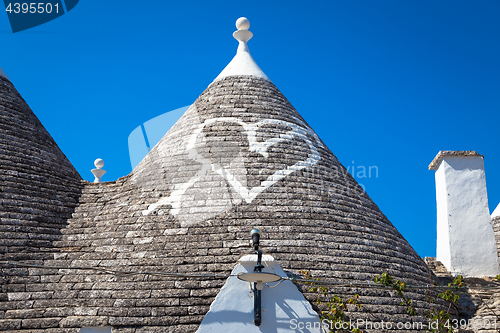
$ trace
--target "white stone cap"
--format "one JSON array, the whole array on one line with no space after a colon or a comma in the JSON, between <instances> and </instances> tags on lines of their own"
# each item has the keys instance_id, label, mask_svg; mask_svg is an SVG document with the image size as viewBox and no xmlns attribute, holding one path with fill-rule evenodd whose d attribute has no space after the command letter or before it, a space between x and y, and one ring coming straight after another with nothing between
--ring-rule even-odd
<instances>
[{"instance_id":1,"label":"white stone cap","mask_svg":"<svg viewBox=\"0 0 500 333\"><path fill-rule=\"evenodd\" d=\"M500 202L499 204L494 211L491 216L491 218L500 217Z\"/></svg>"},{"instance_id":2,"label":"white stone cap","mask_svg":"<svg viewBox=\"0 0 500 333\"><path fill-rule=\"evenodd\" d=\"M464 157L477 156L484 158L484 156L479 154L475 151L440 151L433 160L428 167L430 171L431 170L436 170L444 157L449 156L460 156Z\"/></svg>"},{"instance_id":3,"label":"white stone cap","mask_svg":"<svg viewBox=\"0 0 500 333\"><path fill-rule=\"evenodd\" d=\"M0 70L0 76L5 77L7 80L8 78L5 73L2 69L1 67Z\"/></svg>"},{"instance_id":4,"label":"white stone cap","mask_svg":"<svg viewBox=\"0 0 500 333\"><path fill-rule=\"evenodd\" d=\"M249 31L250 23L248 19L243 16L236 21L236 26L238 30L233 33L233 37L238 40L239 44L236 55L232 60L216 78L214 82L228 76L249 75L269 80L265 73L259 67L251 55L248 48L247 42L252 38L253 34Z\"/></svg>"},{"instance_id":5,"label":"white stone cap","mask_svg":"<svg viewBox=\"0 0 500 333\"><path fill-rule=\"evenodd\" d=\"M242 256L239 260L239 262L247 262L256 263L257 261L257 254L249 254ZM263 254L262 257L262 262L275 262L275 259L270 255Z\"/></svg>"}]
</instances>

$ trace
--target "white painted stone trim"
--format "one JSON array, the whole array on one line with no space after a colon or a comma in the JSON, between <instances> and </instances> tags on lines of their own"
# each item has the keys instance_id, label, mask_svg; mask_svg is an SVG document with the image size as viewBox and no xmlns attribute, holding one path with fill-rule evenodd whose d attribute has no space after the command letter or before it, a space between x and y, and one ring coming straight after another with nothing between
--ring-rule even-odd
<instances>
[{"instance_id":1,"label":"white painted stone trim","mask_svg":"<svg viewBox=\"0 0 500 333\"><path fill-rule=\"evenodd\" d=\"M277 283L264 284L262 292L262 324L258 327L253 324L254 309L253 293L250 288L250 283L242 281L237 278L237 274L253 272L257 257L256 255L246 255L241 258L210 307L209 311L201 323L197 333L279 333L321 333L319 317L310 304L292 282L287 280L272 289ZM271 255L263 255L264 272L274 273L282 277L288 277ZM297 327L299 322L305 324L303 329L294 328L293 319ZM305 327L308 322L311 329Z\"/></svg>"},{"instance_id":2,"label":"white painted stone trim","mask_svg":"<svg viewBox=\"0 0 500 333\"><path fill-rule=\"evenodd\" d=\"M241 263L249 263L256 264L257 262L257 255L255 254L248 254L243 256L239 259L240 264ZM264 263L268 263L275 262L275 259L270 255L263 254L262 257L262 262Z\"/></svg>"}]
</instances>

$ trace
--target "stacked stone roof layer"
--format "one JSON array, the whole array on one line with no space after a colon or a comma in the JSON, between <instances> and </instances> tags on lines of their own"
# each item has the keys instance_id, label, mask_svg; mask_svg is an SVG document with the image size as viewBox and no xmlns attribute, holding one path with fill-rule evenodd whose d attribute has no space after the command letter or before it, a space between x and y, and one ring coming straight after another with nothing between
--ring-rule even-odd
<instances>
[{"instance_id":1,"label":"stacked stone roof layer","mask_svg":"<svg viewBox=\"0 0 500 333\"><path fill-rule=\"evenodd\" d=\"M500 259L500 216L493 216L492 219L492 223L494 231L496 243L497 243L497 252Z\"/></svg>"},{"instance_id":2,"label":"stacked stone roof layer","mask_svg":"<svg viewBox=\"0 0 500 333\"><path fill-rule=\"evenodd\" d=\"M54 252L60 251L54 246L54 242L62 239L61 229L65 228L68 219L72 216L82 189L81 178L77 172L9 80L5 76L0 76L0 261L4 262L0 266L0 283L1 287L0 300L0 330L18 327L15 321L5 320L6 310L27 309L31 307L22 302L24 292L35 289L40 289L43 281L42 274L30 274L28 270L5 264L5 262L27 262L43 264L44 260L54 259Z\"/></svg>"},{"instance_id":3,"label":"stacked stone roof layer","mask_svg":"<svg viewBox=\"0 0 500 333\"><path fill-rule=\"evenodd\" d=\"M293 274L308 269L314 276L345 282L371 282L375 275L386 272L412 285L428 284L431 273L424 262L274 85L271 81L249 76L230 76L212 83L130 175L113 182L97 184L86 183L74 211L73 188L78 192L77 175L69 171L57 193L66 189L66 198L53 195L47 203L55 207L54 217L61 226L42 257L10 257L47 266L92 267L125 271L148 271L178 273L230 273L241 255L250 251L249 231L255 226L262 230L261 244L264 251L271 254L285 270ZM15 268L3 266L0 329L31 332L78 332L79 327L112 326L115 332L195 332L226 278L171 278L148 274L118 276L99 271L72 269ZM360 302L384 320L405 320L405 311L390 291L352 287L333 289L335 293L347 296L361 295ZM419 310L425 308L425 292L409 292ZM18 209L14 203L24 201L13 197L13 204L2 211L2 221ZM41 228L47 222L34 220L31 228ZM38 211L23 212L33 220L39 217ZM13 187L20 182L1 178ZM303 289L307 298L313 301L314 295ZM15 239L16 232L7 234L6 239ZM34 169L26 172L27 178L36 173ZM26 201L37 196L26 194ZM354 313L355 317L367 316Z\"/></svg>"},{"instance_id":4,"label":"stacked stone roof layer","mask_svg":"<svg viewBox=\"0 0 500 333\"><path fill-rule=\"evenodd\" d=\"M81 190L81 178L77 172L9 80L0 76L0 241L0 251L3 259L19 260L23 259L46 258L41 253L52 247L52 241L60 239L61 235L60 229L64 227L76 204Z\"/></svg>"}]
</instances>

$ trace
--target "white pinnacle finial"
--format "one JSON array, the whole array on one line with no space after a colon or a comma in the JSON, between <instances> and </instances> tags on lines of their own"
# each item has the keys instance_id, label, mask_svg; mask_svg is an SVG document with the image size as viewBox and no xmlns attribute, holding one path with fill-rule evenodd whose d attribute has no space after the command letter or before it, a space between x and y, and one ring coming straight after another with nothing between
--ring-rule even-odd
<instances>
[{"instance_id":1,"label":"white pinnacle finial","mask_svg":"<svg viewBox=\"0 0 500 333\"><path fill-rule=\"evenodd\" d=\"M104 167L104 161L101 159L99 158L94 161L95 169L90 170L95 177L94 183L100 183L101 181L101 177L107 172L104 170L102 170L103 165Z\"/></svg>"},{"instance_id":2,"label":"white pinnacle finial","mask_svg":"<svg viewBox=\"0 0 500 333\"><path fill-rule=\"evenodd\" d=\"M236 22L236 26L238 30L233 33L233 37L238 40L240 44L238 48L238 52L240 52L240 48L244 47L248 53L248 48L246 44L253 36L253 33L248 30L250 26L250 23L248 19L244 17L240 17Z\"/></svg>"},{"instance_id":3,"label":"white pinnacle finial","mask_svg":"<svg viewBox=\"0 0 500 333\"><path fill-rule=\"evenodd\" d=\"M269 80L265 74L256 63L249 51L247 43L253 36L253 33L249 31L250 23L246 17L240 17L236 22L236 27L238 30L233 33L233 36L239 43L236 56L233 59L217 77L214 81L216 81L228 76L249 75Z\"/></svg>"}]
</instances>

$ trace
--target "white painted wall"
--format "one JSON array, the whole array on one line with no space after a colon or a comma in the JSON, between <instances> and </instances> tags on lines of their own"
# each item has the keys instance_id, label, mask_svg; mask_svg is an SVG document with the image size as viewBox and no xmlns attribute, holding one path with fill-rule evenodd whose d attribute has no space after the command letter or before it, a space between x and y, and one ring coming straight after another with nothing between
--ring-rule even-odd
<instances>
[{"instance_id":1,"label":"white painted wall","mask_svg":"<svg viewBox=\"0 0 500 333\"><path fill-rule=\"evenodd\" d=\"M257 255L247 255L242 257L212 304L209 311L202 322L197 333L248 333L252 332L259 333L307 333L321 333L319 317L313 309L311 305L293 283L289 281L284 281L274 289L265 284L262 293L262 322L260 326L255 326L253 322L254 314L254 304L253 294L248 283L238 279L236 275L241 272L252 272L256 263ZM263 255L263 263L266 267L262 272L271 272L283 277L287 276L271 255ZM299 329L299 323L303 325L304 329ZM310 327L317 327L312 329L307 328L308 323ZM269 283L271 287L277 283ZM292 319L296 321L291 323Z\"/></svg>"},{"instance_id":2,"label":"white painted wall","mask_svg":"<svg viewBox=\"0 0 500 333\"><path fill-rule=\"evenodd\" d=\"M442 167L437 169L435 173L436 189L437 213L437 236L436 259L442 262L445 267L450 271L451 263L451 258L449 232L448 215L447 208L448 194L446 189L445 172L446 167Z\"/></svg>"},{"instance_id":3,"label":"white painted wall","mask_svg":"<svg viewBox=\"0 0 500 333\"><path fill-rule=\"evenodd\" d=\"M499 264L495 239L488 205L483 156L455 156L443 156L435 172L436 182L437 210L437 260L441 261L449 271L456 275L460 274L470 277L493 276L499 274Z\"/></svg>"}]
</instances>

